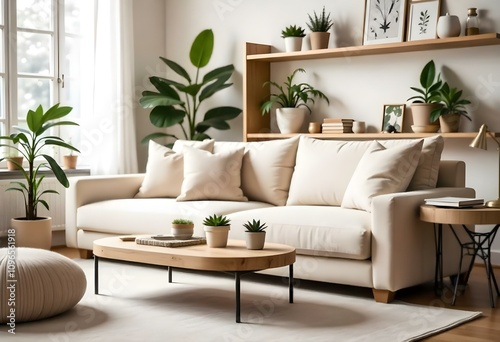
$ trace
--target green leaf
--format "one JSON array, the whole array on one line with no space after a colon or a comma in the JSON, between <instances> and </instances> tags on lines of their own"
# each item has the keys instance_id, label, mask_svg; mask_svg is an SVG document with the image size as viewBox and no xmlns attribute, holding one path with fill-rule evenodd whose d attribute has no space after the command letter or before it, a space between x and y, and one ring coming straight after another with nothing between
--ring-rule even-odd
<instances>
[{"instance_id":1,"label":"green leaf","mask_svg":"<svg viewBox=\"0 0 500 342\"><path fill-rule=\"evenodd\" d=\"M48 162L53 173L61 185L62 185L66 188L70 187L69 186L69 182L65 173L61 168L57 162L50 156L43 154L42 153L42 157Z\"/></svg>"},{"instance_id":2,"label":"green leaf","mask_svg":"<svg viewBox=\"0 0 500 342\"><path fill-rule=\"evenodd\" d=\"M212 29L208 29L201 32L195 39L192 45L190 52L190 60L193 65L198 68L202 68L208 64L211 58L213 52L214 42L214 35Z\"/></svg>"},{"instance_id":3,"label":"green leaf","mask_svg":"<svg viewBox=\"0 0 500 342\"><path fill-rule=\"evenodd\" d=\"M159 77L154 76L149 78L150 81L154 87L158 90L160 94L165 95L170 98L180 100L179 94L177 92L172 86L174 84L179 84L176 82L172 81Z\"/></svg>"},{"instance_id":4,"label":"green leaf","mask_svg":"<svg viewBox=\"0 0 500 342\"><path fill-rule=\"evenodd\" d=\"M30 110L28 111L26 119L29 130L33 132L37 132L42 126L43 122L43 109L41 105L35 110L36 111Z\"/></svg>"},{"instance_id":5,"label":"green leaf","mask_svg":"<svg viewBox=\"0 0 500 342\"><path fill-rule=\"evenodd\" d=\"M56 122L52 122L45 125L40 129L38 131L38 135L40 135L47 131L49 129L56 126L79 126L79 124L71 121L58 121Z\"/></svg>"},{"instance_id":6,"label":"green leaf","mask_svg":"<svg viewBox=\"0 0 500 342\"><path fill-rule=\"evenodd\" d=\"M141 144L145 144L149 142L149 140L153 140L158 138L162 138L171 137L176 138L176 136L174 135L165 133L157 132L158 133L153 133L148 135L141 140Z\"/></svg>"},{"instance_id":7,"label":"green leaf","mask_svg":"<svg viewBox=\"0 0 500 342\"><path fill-rule=\"evenodd\" d=\"M226 106L222 106L224 107L219 107L211 109L205 114L204 119L205 120L210 120L214 119L221 120L231 120L237 117L242 111L241 109L234 107Z\"/></svg>"},{"instance_id":8,"label":"green leaf","mask_svg":"<svg viewBox=\"0 0 500 342\"><path fill-rule=\"evenodd\" d=\"M159 58L169 67L175 72L182 77L188 81L188 83L191 83L191 79L189 75L184 68L175 62L171 60L161 57Z\"/></svg>"},{"instance_id":9,"label":"green leaf","mask_svg":"<svg viewBox=\"0 0 500 342\"><path fill-rule=\"evenodd\" d=\"M180 104L184 104L184 102L177 99L166 96L162 94L148 92L148 94L142 97L139 101L140 105L144 108L153 108L157 106L171 106Z\"/></svg>"},{"instance_id":10,"label":"green leaf","mask_svg":"<svg viewBox=\"0 0 500 342\"><path fill-rule=\"evenodd\" d=\"M216 82L212 84L209 85L203 89L199 97L200 102L210 97L219 91L220 91L229 87L233 84L231 83L225 83L224 84L225 80L221 80L221 82Z\"/></svg>"},{"instance_id":11,"label":"green leaf","mask_svg":"<svg viewBox=\"0 0 500 342\"><path fill-rule=\"evenodd\" d=\"M151 111L150 116L150 122L155 126L161 128L170 127L180 123L185 119L186 113L183 111L171 106L157 106Z\"/></svg>"},{"instance_id":12,"label":"green leaf","mask_svg":"<svg viewBox=\"0 0 500 342\"><path fill-rule=\"evenodd\" d=\"M54 145L66 148L67 149L77 152L81 152L78 149L69 144L64 142L64 141L48 139L44 141L45 145Z\"/></svg>"},{"instance_id":13,"label":"green leaf","mask_svg":"<svg viewBox=\"0 0 500 342\"><path fill-rule=\"evenodd\" d=\"M229 79L232 74L234 71L234 67L231 63L231 65L227 65L213 70L205 75L203 79L203 83L205 84L213 80L222 78Z\"/></svg>"},{"instance_id":14,"label":"green leaf","mask_svg":"<svg viewBox=\"0 0 500 342\"><path fill-rule=\"evenodd\" d=\"M43 123L50 121L59 119L67 115L71 112L73 108L71 107L66 106L61 108L59 103L53 106L47 110L43 117Z\"/></svg>"},{"instance_id":15,"label":"green leaf","mask_svg":"<svg viewBox=\"0 0 500 342\"><path fill-rule=\"evenodd\" d=\"M426 64L422 70L420 78L420 82L422 86L423 87L427 89L431 86L434 81L435 77L435 65L433 59Z\"/></svg>"}]
</instances>

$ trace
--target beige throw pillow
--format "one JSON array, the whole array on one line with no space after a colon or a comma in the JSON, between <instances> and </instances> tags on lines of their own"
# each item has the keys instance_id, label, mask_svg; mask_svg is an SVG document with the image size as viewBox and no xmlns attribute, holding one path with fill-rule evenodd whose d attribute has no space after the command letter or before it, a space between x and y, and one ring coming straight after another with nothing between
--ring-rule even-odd
<instances>
[{"instance_id":1,"label":"beige throw pillow","mask_svg":"<svg viewBox=\"0 0 500 342\"><path fill-rule=\"evenodd\" d=\"M145 176L138 193L135 197L140 198L163 197L170 197L174 198L179 196L184 176L183 168L184 162L183 153L177 153L173 150L150 140L148 148L148 159ZM214 142L213 140L208 140L203 142L197 142L196 147L208 151L212 151Z\"/></svg>"},{"instance_id":2,"label":"beige throw pillow","mask_svg":"<svg viewBox=\"0 0 500 342\"><path fill-rule=\"evenodd\" d=\"M184 179L181 189L181 194L177 197L177 201L206 200L248 201L241 189L241 168L244 152L244 148L222 152L214 154L209 152L192 148L188 146L184 146Z\"/></svg>"},{"instance_id":3,"label":"beige throw pillow","mask_svg":"<svg viewBox=\"0 0 500 342\"><path fill-rule=\"evenodd\" d=\"M350 181L341 204L342 207L371 211L371 206L372 198L379 195L397 192L405 191L409 184L415 172L421 153L423 140L416 140L415 142L405 145L393 147L387 149L377 141L373 142L371 147L367 150L361 159Z\"/></svg>"}]
</instances>

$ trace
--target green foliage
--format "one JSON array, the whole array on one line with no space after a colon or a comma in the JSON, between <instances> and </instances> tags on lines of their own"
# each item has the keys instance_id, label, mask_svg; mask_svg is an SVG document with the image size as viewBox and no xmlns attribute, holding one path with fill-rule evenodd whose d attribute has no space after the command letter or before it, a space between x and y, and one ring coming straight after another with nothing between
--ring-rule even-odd
<instances>
[{"instance_id":1,"label":"green foliage","mask_svg":"<svg viewBox=\"0 0 500 342\"><path fill-rule=\"evenodd\" d=\"M208 29L201 32L194 40L189 55L191 63L196 69L196 75L193 80L186 70L176 62L162 57L159 57L169 68L186 81L183 83L157 76L150 77L150 81L157 91L144 91L139 102L142 107L152 109L150 113L150 121L155 127L166 128L179 125L186 140L203 140L210 137L205 132L210 128L222 130L231 129L227 121L235 118L243 112L239 108L228 106L212 108L206 111L202 121L198 122L198 113L202 103L216 93L233 85L227 82L235 69L232 64L217 68L208 72L202 78L199 71L208 64L212 56L214 45L214 35L212 30ZM145 143L154 138L168 137L179 139L175 135L162 132L157 132L147 136L141 141Z\"/></svg>"},{"instance_id":2,"label":"green foliage","mask_svg":"<svg viewBox=\"0 0 500 342\"><path fill-rule=\"evenodd\" d=\"M460 91L456 88L451 87L445 82L442 87L439 91L439 97L438 102L443 104L443 106L431 112L431 122L438 120L440 116L450 114L457 114L461 115L465 117L470 121L472 121L467 112L464 106L471 103L470 101L462 98L462 89Z\"/></svg>"},{"instance_id":3,"label":"green foliage","mask_svg":"<svg viewBox=\"0 0 500 342\"><path fill-rule=\"evenodd\" d=\"M242 226L247 229L245 230L248 232L262 232L267 228L266 223L260 223L260 220L257 220L257 222L254 218L252 221L248 221Z\"/></svg>"},{"instance_id":4,"label":"green foliage","mask_svg":"<svg viewBox=\"0 0 500 342\"><path fill-rule=\"evenodd\" d=\"M273 105L277 104L284 108L290 108L304 106L311 112L311 110L307 104L308 101L315 103L314 98L318 97L324 99L329 103L329 100L325 94L306 83L293 84L293 79L297 72L301 72L305 73L304 69L299 68L293 71L293 73L287 77L287 79L284 83L284 87L273 81L266 81L262 86L270 85L276 87L279 93L271 93L269 100L265 101L261 106L261 111L263 115L270 112Z\"/></svg>"},{"instance_id":5,"label":"green foliage","mask_svg":"<svg viewBox=\"0 0 500 342\"><path fill-rule=\"evenodd\" d=\"M193 224L193 221L186 219L175 219L170 223L175 224Z\"/></svg>"},{"instance_id":6,"label":"green foliage","mask_svg":"<svg viewBox=\"0 0 500 342\"><path fill-rule=\"evenodd\" d=\"M38 177L39 170L46 167L52 172L61 185L67 188L69 187L69 182L64 171L51 156L42 153L42 149L47 146L59 146L74 151L79 152L79 150L64 141L59 137L55 136L43 135L52 127L68 125L79 125L71 121L62 121L60 120L71 112L72 107L60 107L56 104L45 112L41 105L34 111L28 110L26 120L29 129L17 126L12 127L19 132L14 133L9 136L0 136L0 141L7 141L10 143L0 143L0 147L6 147L17 152L24 157L28 164L28 170L23 169L21 165L15 164L21 169L25 182L11 182L16 185L5 190L8 191L17 191L23 194L25 207L25 219L32 220L38 218L37 213L37 209L39 204L43 205L49 211L49 205L41 196L50 193L58 193L54 190L41 190L41 186L44 176ZM41 162L38 166L35 166L35 160L43 160L44 158L45 162ZM7 158L0 158L1 161Z\"/></svg>"},{"instance_id":7,"label":"green foliage","mask_svg":"<svg viewBox=\"0 0 500 342\"><path fill-rule=\"evenodd\" d=\"M203 224L203 225L208 226L226 226L230 224L230 218L229 220L226 216L222 215L213 214L212 216L209 216L204 219Z\"/></svg>"},{"instance_id":8,"label":"green foliage","mask_svg":"<svg viewBox=\"0 0 500 342\"><path fill-rule=\"evenodd\" d=\"M442 83L440 74L436 75L435 65L433 60L430 60L424 67L421 72L420 79L421 88L413 87L409 87L420 95L411 96L408 100L415 100L412 102L419 103L437 103L440 97L439 90L441 89Z\"/></svg>"},{"instance_id":9,"label":"green foliage","mask_svg":"<svg viewBox=\"0 0 500 342\"><path fill-rule=\"evenodd\" d=\"M291 26L287 26L281 33L283 38L288 37L304 37L305 35L304 29L300 26L297 27L296 25L289 25Z\"/></svg>"},{"instance_id":10,"label":"green foliage","mask_svg":"<svg viewBox=\"0 0 500 342\"><path fill-rule=\"evenodd\" d=\"M313 32L327 32L333 25L333 21L330 17L330 13L326 14L325 7L323 7L322 13L318 16L316 12L314 10L314 15L313 13L314 19L309 13L308 15L309 21L310 22L306 23L309 29Z\"/></svg>"}]
</instances>

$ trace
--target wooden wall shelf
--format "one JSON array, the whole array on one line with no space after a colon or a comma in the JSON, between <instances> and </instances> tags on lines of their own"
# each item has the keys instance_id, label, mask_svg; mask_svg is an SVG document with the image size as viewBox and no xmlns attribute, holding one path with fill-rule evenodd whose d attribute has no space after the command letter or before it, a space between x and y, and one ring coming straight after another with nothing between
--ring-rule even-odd
<instances>
[{"instance_id":1,"label":"wooden wall shelf","mask_svg":"<svg viewBox=\"0 0 500 342\"><path fill-rule=\"evenodd\" d=\"M250 133L246 136L250 140L269 140L290 138L299 135L304 135L313 138L329 140L356 140L389 139L413 139L429 137L436 135L440 135L445 138L458 139L473 139L477 136L478 132L460 132L456 133L361 133L323 134L322 133L316 134L301 133L295 134L267 133ZM491 133L496 137L500 137L500 133Z\"/></svg>"}]
</instances>

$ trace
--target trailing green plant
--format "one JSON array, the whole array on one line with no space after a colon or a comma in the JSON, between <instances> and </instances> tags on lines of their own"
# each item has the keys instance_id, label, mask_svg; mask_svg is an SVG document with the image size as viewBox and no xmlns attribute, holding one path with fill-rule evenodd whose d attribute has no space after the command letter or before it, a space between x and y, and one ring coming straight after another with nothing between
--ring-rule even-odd
<instances>
[{"instance_id":1,"label":"trailing green plant","mask_svg":"<svg viewBox=\"0 0 500 342\"><path fill-rule=\"evenodd\" d=\"M260 223L260 220L257 220L257 222L254 218L252 221L248 221L245 223L243 225L247 232L263 232L267 227L266 223Z\"/></svg>"},{"instance_id":2,"label":"trailing green plant","mask_svg":"<svg viewBox=\"0 0 500 342\"><path fill-rule=\"evenodd\" d=\"M284 108L290 108L304 106L311 112L310 107L306 104L309 102L315 103L314 97L315 98L325 99L329 104L329 99L325 94L306 83L293 83L293 79L297 72L301 72L305 73L304 69L300 68L293 71L291 75L287 76L287 79L284 83L284 87L273 81L268 81L264 82L263 86L269 85L276 88L279 92L275 93L271 93L268 100L261 105L261 109L262 115L269 113L273 105L277 104Z\"/></svg>"},{"instance_id":3,"label":"trailing green plant","mask_svg":"<svg viewBox=\"0 0 500 342\"><path fill-rule=\"evenodd\" d=\"M188 140L203 140L210 137L205 132L210 128L221 130L229 130L230 126L227 121L236 118L242 111L238 108L229 106L215 107L206 111L202 121L198 122L198 115L202 103L216 93L233 85L227 82L235 69L232 64L217 68L208 72L201 78L200 70L208 64L212 56L214 45L214 35L212 29L207 29L198 34L191 47L189 56L191 64L197 69L193 80L186 70L177 63L169 59L161 57L160 58L169 68L187 82L183 83L157 76L153 76L149 78L152 85L156 88L157 92L151 91L144 91L139 102L143 108L152 109L149 116L152 124L159 128L166 128L179 125L183 133L184 138ZM178 139L177 135L161 132L147 135L141 142L145 143L154 138L167 137Z\"/></svg>"},{"instance_id":4,"label":"trailing green plant","mask_svg":"<svg viewBox=\"0 0 500 342\"><path fill-rule=\"evenodd\" d=\"M42 190L41 184L45 176L39 175L39 171L43 168L48 168L53 174L61 185L67 188L69 187L69 182L64 171L52 157L43 153L44 148L48 146L59 146L74 151L79 152L79 150L64 141L60 137L54 136L46 135L50 128L58 126L71 125L79 125L71 121L63 121L59 120L70 114L72 107L61 107L57 104L49 108L45 113L41 105L35 111L29 110L27 114L26 120L28 128L16 126L12 127L19 132L14 133L9 136L0 136L0 141L7 141L10 143L0 143L0 147L6 147L14 150L24 157L28 165L27 169L22 168L22 165L16 164L19 168L24 178L24 182L16 181L11 183L15 185L5 190L8 191L17 191L23 194L25 209L25 220L34 220L38 218L38 205L41 204L49 211L49 205L42 197L47 194L52 193L59 193L54 190ZM35 165L35 161L40 161L39 165ZM7 158L3 157L0 161Z\"/></svg>"},{"instance_id":5,"label":"trailing green plant","mask_svg":"<svg viewBox=\"0 0 500 342\"><path fill-rule=\"evenodd\" d=\"M310 22L306 23L309 29L313 32L328 32L328 31L333 25L333 21L330 17L330 13L326 14L326 11L324 6L322 12L319 16L318 16L316 12L314 10L314 15L313 13L314 19L309 13L308 15L309 21Z\"/></svg>"},{"instance_id":6,"label":"trailing green plant","mask_svg":"<svg viewBox=\"0 0 500 342\"><path fill-rule=\"evenodd\" d=\"M175 224L190 224L190 226L194 222L188 219L175 219L170 223Z\"/></svg>"},{"instance_id":7,"label":"trailing green plant","mask_svg":"<svg viewBox=\"0 0 500 342\"><path fill-rule=\"evenodd\" d=\"M442 104L443 106L431 112L431 122L437 121L440 116L451 114L457 114L466 117L469 121L473 121L472 120L465 109L465 105L472 103L466 99L462 99L462 90L458 90L457 88L451 87L446 81L439 91L439 95L438 102Z\"/></svg>"},{"instance_id":8,"label":"trailing green plant","mask_svg":"<svg viewBox=\"0 0 500 342\"><path fill-rule=\"evenodd\" d=\"M291 25L283 29L281 33L283 38L290 37L305 37L305 33L303 28L301 26Z\"/></svg>"},{"instance_id":9,"label":"trailing green plant","mask_svg":"<svg viewBox=\"0 0 500 342\"><path fill-rule=\"evenodd\" d=\"M206 217L203 222L203 225L208 226L225 226L230 225L230 219L226 217L228 216L213 214L213 215Z\"/></svg>"},{"instance_id":10,"label":"trailing green plant","mask_svg":"<svg viewBox=\"0 0 500 342\"><path fill-rule=\"evenodd\" d=\"M422 88L412 87L409 88L413 90L419 94L408 98L408 101L412 99L414 103L435 103L439 102L440 95L439 91L442 86L442 82L440 73L436 75L435 63L431 59L424 67L421 72L420 77L420 84Z\"/></svg>"}]
</instances>

